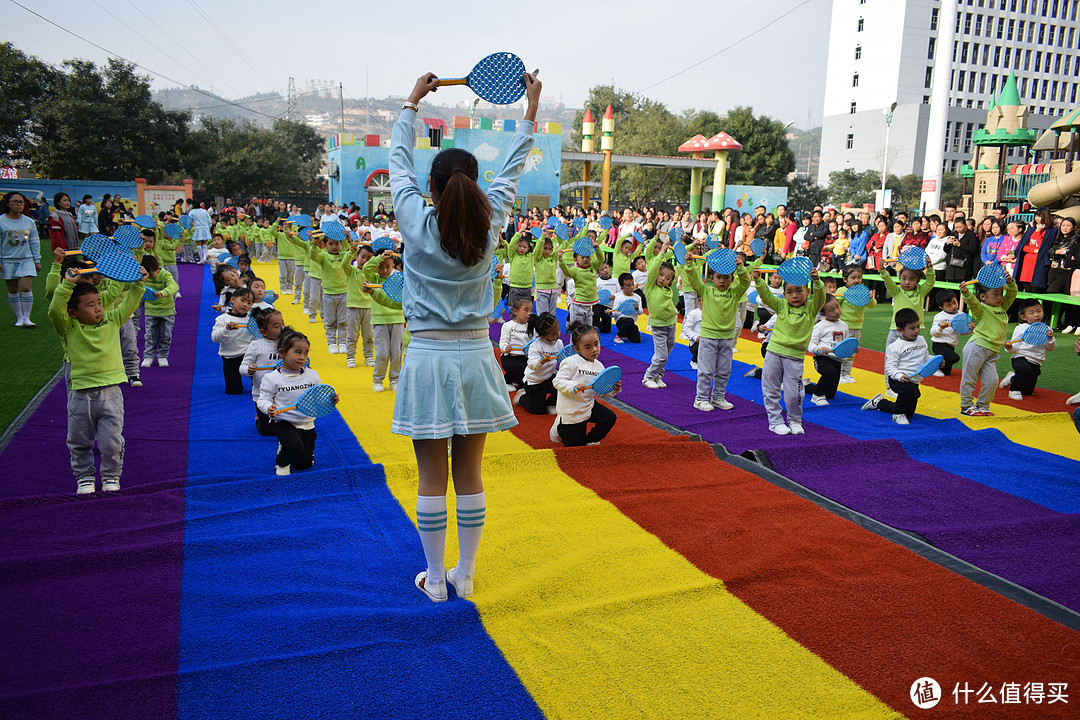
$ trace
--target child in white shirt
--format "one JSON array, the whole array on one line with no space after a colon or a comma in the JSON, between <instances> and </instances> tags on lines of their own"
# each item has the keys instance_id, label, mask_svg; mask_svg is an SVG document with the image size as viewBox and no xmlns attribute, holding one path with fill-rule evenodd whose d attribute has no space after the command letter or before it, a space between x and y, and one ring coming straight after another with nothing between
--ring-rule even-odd
<instances>
[{"instance_id":1,"label":"child in white shirt","mask_svg":"<svg viewBox=\"0 0 1080 720\"><path fill-rule=\"evenodd\" d=\"M549 432L549 438L553 444L561 440L566 447L597 445L610 432L616 421L616 414L608 408L595 402L596 393L586 386L605 368L597 359L601 348L599 335L594 327L581 323L576 323L567 329L577 354L563 360L552 383L559 393L556 404L557 416ZM616 384L611 396L618 393L621 389L621 382ZM589 423L595 424L590 431L587 427Z\"/></svg>"},{"instance_id":2,"label":"child in white shirt","mask_svg":"<svg viewBox=\"0 0 1080 720\"><path fill-rule=\"evenodd\" d=\"M1040 301L1034 298L1026 298L1019 301L1018 323L1015 329L1010 342L1005 345L1005 349L1012 355L1011 362L1013 368L998 385L1002 388L1009 387L1009 399L1020 400L1034 393L1038 377L1041 373L1041 366L1045 360L1047 351L1056 349L1056 340L1051 333L1049 341L1042 345L1031 345L1021 339L1025 331L1034 323L1042 322L1044 311Z\"/></svg>"},{"instance_id":3,"label":"child in white shirt","mask_svg":"<svg viewBox=\"0 0 1080 720\"><path fill-rule=\"evenodd\" d=\"M901 425L908 425L916 410L918 398L921 394L919 388L920 378L914 375L925 363L929 357L925 338L920 333L920 314L909 308L902 308L895 313L896 329L900 336L887 347L885 361L885 372L890 387L897 395L895 402L884 398L882 394L878 394L863 405L862 410L877 410L891 414L894 423Z\"/></svg>"},{"instance_id":4,"label":"child in white shirt","mask_svg":"<svg viewBox=\"0 0 1080 720\"><path fill-rule=\"evenodd\" d=\"M524 374L524 387L514 395L514 404L519 405L533 415L556 414L556 402L558 393L553 385L553 378L558 368L557 356L563 348L558 320L554 314L545 312L530 318L528 326L528 335L536 338L529 347L527 365Z\"/></svg>"},{"instance_id":5,"label":"child in white shirt","mask_svg":"<svg viewBox=\"0 0 1080 720\"><path fill-rule=\"evenodd\" d=\"M511 309L511 320L502 325L499 347L501 354L501 360L507 391L513 393L524 384L524 376L527 360L525 345L531 338L528 326L532 308L532 299L525 297L518 297Z\"/></svg>"},{"instance_id":6,"label":"child in white shirt","mask_svg":"<svg viewBox=\"0 0 1080 720\"><path fill-rule=\"evenodd\" d=\"M947 289L938 291L935 297L941 311L935 315L930 330L933 354L940 355L945 359L940 369L934 373L934 377L944 377L950 375L952 367L960 362L960 357L956 350L960 336L951 326L951 322L957 315L959 308L958 300L952 291Z\"/></svg>"},{"instance_id":7,"label":"child in white shirt","mask_svg":"<svg viewBox=\"0 0 1080 720\"><path fill-rule=\"evenodd\" d=\"M697 369L697 359L699 344L702 315L701 308L695 307L685 315L682 326L681 335L684 338L690 343L689 347L692 357L690 364L691 369Z\"/></svg>"},{"instance_id":8,"label":"child in white shirt","mask_svg":"<svg viewBox=\"0 0 1080 720\"><path fill-rule=\"evenodd\" d=\"M211 339L220 346L218 353L222 360L226 394L243 394L243 384L239 370L245 353L252 339L252 334L247 330L248 316L253 300L253 295L249 288L242 287L235 290L231 296L231 305L228 310L217 317L211 333Z\"/></svg>"},{"instance_id":9,"label":"child in white shirt","mask_svg":"<svg viewBox=\"0 0 1080 720\"><path fill-rule=\"evenodd\" d=\"M841 311L839 303L833 295L828 295L821 312L823 319L814 326L808 348L814 355L814 364L821 377L816 383L807 383L806 394L811 396L811 402L818 406L827 406L836 393L842 369L842 361L829 353L835 345L851 336L848 326L840 317Z\"/></svg>"}]
</instances>

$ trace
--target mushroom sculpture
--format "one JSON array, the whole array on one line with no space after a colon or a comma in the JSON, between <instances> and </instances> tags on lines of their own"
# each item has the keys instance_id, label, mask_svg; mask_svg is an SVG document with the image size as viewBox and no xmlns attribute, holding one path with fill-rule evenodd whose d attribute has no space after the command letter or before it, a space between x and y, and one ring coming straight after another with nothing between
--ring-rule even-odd
<instances>
[{"instance_id":1,"label":"mushroom sculpture","mask_svg":"<svg viewBox=\"0 0 1080 720\"><path fill-rule=\"evenodd\" d=\"M695 167L691 169L690 212L695 216L701 209L703 181L703 169ZM707 149L707 141L702 134L697 134L679 146L678 151L683 153L690 152L694 158L704 158L704 153Z\"/></svg>"},{"instance_id":2,"label":"mushroom sculpture","mask_svg":"<svg viewBox=\"0 0 1080 720\"><path fill-rule=\"evenodd\" d=\"M715 151L716 165L714 176L711 209L715 211L722 211L725 206L727 158L728 151L741 151L744 147L728 134L721 131L706 141L706 149Z\"/></svg>"}]
</instances>

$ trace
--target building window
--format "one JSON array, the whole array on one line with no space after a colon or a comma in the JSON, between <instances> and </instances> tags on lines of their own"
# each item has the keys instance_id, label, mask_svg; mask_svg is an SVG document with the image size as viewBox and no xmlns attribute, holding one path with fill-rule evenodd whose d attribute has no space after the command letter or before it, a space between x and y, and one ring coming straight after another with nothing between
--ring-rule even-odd
<instances>
[{"instance_id":1,"label":"building window","mask_svg":"<svg viewBox=\"0 0 1080 720\"><path fill-rule=\"evenodd\" d=\"M1014 38L1015 24L1015 19L1010 19L1008 22L1008 26L1006 39L1011 42Z\"/></svg>"},{"instance_id":2,"label":"building window","mask_svg":"<svg viewBox=\"0 0 1080 720\"><path fill-rule=\"evenodd\" d=\"M961 44L960 63L965 63L968 61L969 43L965 42Z\"/></svg>"},{"instance_id":3,"label":"building window","mask_svg":"<svg viewBox=\"0 0 1080 720\"><path fill-rule=\"evenodd\" d=\"M976 14L975 18L974 35L980 35L982 31L982 24L983 16L980 14Z\"/></svg>"},{"instance_id":4,"label":"building window","mask_svg":"<svg viewBox=\"0 0 1080 720\"><path fill-rule=\"evenodd\" d=\"M864 18L860 17L857 22L857 32L862 32L864 29Z\"/></svg>"},{"instance_id":5,"label":"building window","mask_svg":"<svg viewBox=\"0 0 1080 720\"><path fill-rule=\"evenodd\" d=\"M1049 25L1047 31L1047 36L1046 45L1053 45L1054 39L1055 28L1053 25Z\"/></svg>"},{"instance_id":6,"label":"building window","mask_svg":"<svg viewBox=\"0 0 1080 720\"><path fill-rule=\"evenodd\" d=\"M846 149L853 149L853 145L854 135L852 134L848 134L846 140Z\"/></svg>"},{"instance_id":7,"label":"building window","mask_svg":"<svg viewBox=\"0 0 1080 720\"><path fill-rule=\"evenodd\" d=\"M950 88L959 91L963 92L966 76L966 72L962 70L958 72L958 76L956 79L955 86Z\"/></svg>"},{"instance_id":8,"label":"building window","mask_svg":"<svg viewBox=\"0 0 1080 720\"><path fill-rule=\"evenodd\" d=\"M1003 65L1006 67L1008 67L1010 63L1011 51L1011 47L1006 47L1004 52Z\"/></svg>"},{"instance_id":9,"label":"building window","mask_svg":"<svg viewBox=\"0 0 1080 720\"><path fill-rule=\"evenodd\" d=\"M936 31L938 27L939 8L932 8L931 12L930 27L930 31Z\"/></svg>"},{"instance_id":10,"label":"building window","mask_svg":"<svg viewBox=\"0 0 1080 720\"><path fill-rule=\"evenodd\" d=\"M978 92L981 94L985 93L986 81L986 73L979 73L979 88Z\"/></svg>"},{"instance_id":11,"label":"building window","mask_svg":"<svg viewBox=\"0 0 1080 720\"><path fill-rule=\"evenodd\" d=\"M927 94L923 96L922 104L929 104L930 98Z\"/></svg>"},{"instance_id":12,"label":"building window","mask_svg":"<svg viewBox=\"0 0 1080 720\"><path fill-rule=\"evenodd\" d=\"M972 28L972 13L964 13L963 31L965 35L970 35Z\"/></svg>"},{"instance_id":13,"label":"building window","mask_svg":"<svg viewBox=\"0 0 1080 720\"><path fill-rule=\"evenodd\" d=\"M978 192L983 196L987 191L987 184L986 180L980 180L978 184Z\"/></svg>"},{"instance_id":14,"label":"building window","mask_svg":"<svg viewBox=\"0 0 1080 720\"><path fill-rule=\"evenodd\" d=\"M925 75L924 88L929 89L932 87L933 71L933 67L927 67Z\"/></svg>"},{"instance_id":15,"label":"building window","mask_svg":"<svg viewBox=\"0 0 1080 720\"><path fill-rule=\"evenodd\" d=\"M968 81L967 92L974 92L975 83L976 77L976 72L970 72L968 77Z\"/></svg>"},{"instance_id":16,"label":"building window","mask_svg":"<svg viewBox=\"0 0 1080 720\"><path fill-rule=\"evenodd\" d=\"M936 37L930 37L928 43L928 52L927 59L934 60L934 53L936 45Z\"/></svg>"},{"instance_id":17,"label":"building window","mask_svg":"<svg viewBox=\"0 0 1080 720\"><path fill-rule=\"evenodd\" d=\"M1027 95L1027 85L1028 79L1025 77L1020 80L1020 91L1021 95ZM1033 83L1032 87L1033 91L1035 87Z\"/></svg>"},{"instance_id":18,"label":"building window","mask_svg":"<svg viewBox=\"0 0 1080 720\"><path fill-rule=\"evenodd\" d=\"M999 39L1004 39L1005 18L999 18L998 20L996 37Z\"/></svg>"},{"instance_id":19,"label":"building window","mask_svg":"<svg viewBox=\"0 0 1080 720\"><path fill-rule=\"evenodd\" d=\"M857 105L856 101L852 100L850 104L850 114L854 114L853 115L857 113Z\"/></svg>"},{"instance_id":20,"label":"building window","mask_svg":"<svg viewBox=\"0 0 1080 720\"><path fill-rule=\"evenodd\" d=\"M854 57L855 61L861 59L862 51L861 45L857 45L855 49Z\"/></svg>"},{"instance_id":21,"label":"building window","mask_svg":"<svg viewBox=\"0 0 1080 720\"><path fill-rule=\"evenodd\" d=\"M859 85L859 73L854 73L853 76L852 83L852 87L858 87Z\"/></svg>"}]
</instances>

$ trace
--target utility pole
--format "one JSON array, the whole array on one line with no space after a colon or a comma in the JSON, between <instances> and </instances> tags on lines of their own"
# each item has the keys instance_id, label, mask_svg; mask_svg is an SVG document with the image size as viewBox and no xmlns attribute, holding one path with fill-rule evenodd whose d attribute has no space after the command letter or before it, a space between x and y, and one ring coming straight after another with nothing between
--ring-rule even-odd
<instances>
[{"instance_id":1,"label":"utility pole","mask_svg":"<svg viewBox=\"0 0 1080 720\"><path fill-rule=\"evenodd\" d=\"M294 122L299 122L298 100L295 88L295 82L293 77L289 77L288 84L287 103L285 116L287 120Z\"/></svg>"},{"instance_id":2,"label":"utility pole","mask_svg":"<svg viewBox=\"0 0 1080 720\"><path fill-rule=\"evenodd\" d=\"M340 111L340 123L341 133L344 137L345 129L344 103L343 101L343 84L339 82L339 89Z\"/></svg>"}]
</instances>

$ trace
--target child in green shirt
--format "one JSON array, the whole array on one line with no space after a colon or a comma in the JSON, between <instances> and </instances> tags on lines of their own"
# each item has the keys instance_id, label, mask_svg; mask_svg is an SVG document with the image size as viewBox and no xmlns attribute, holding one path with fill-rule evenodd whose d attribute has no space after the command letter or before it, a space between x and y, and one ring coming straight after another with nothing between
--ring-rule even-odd
<instances>
[{"instance_id":1,"label":"child in green shirt","mask_svg":"<svg viewBox=\"0 0 1080 720\"><path fill-rule=\"evenodd\" d=\"M996 365L998 350L1007 339L1008 309L1016 298L1018 289L1014 278L1010 275L1004 288L987 288L974 281L961 282L961 288L969 313L975 322L974 336L965 345L962 351L962 375L960 389L960 411L963 415L977 417L989 417L993 415L989 408L999 381ZM976 381L982 384L979 394L975 397Z\"/></svg>"},{"instance_id":2,"label":"child in green shirt","mask_svg":"<svg viewBox=\"0 0 1080 720\"><path fill-rule=\"evenodd\" d=\"M650 365L644 373L643 383L648 389L666 388L663 377L670 352L676 342L675 332L677 316L672 287L675 277L674 267L664 260L670 253L670 245L666 240L653 257L659 258L650 264L644 288L649 310L649 325L654 344L654 352ZM654 239L650 244L650 251L654 248L658 240ZM646 255L650 254L648 249Z\"/></svg>"},{"instance_id":3,"label":"child in green shirt","mask_svg":"<svg viewBox=\"0 0 1080 720\"><path fill-rule=\"evenodd\" d=\"M356 259L343 266L347 277L347 297L346 368L356 368L355 358L358 342L362 342L362 352L365 364L374 367L374 353L373 330L371 320L371 294L364 292L365 275L361 269L374 255L369 245L359 245L356 251Z\"/></svg>"},{"instance_id":4,"label":"child in green shirt","mask_svg":"<svg viewBox=\"0 0 1080 720\"><path fill-rule=\"evenodd\" d=\"M150 367L156 357L159 367L169 367L168 358L176 313L174 295L179 288L171 273L161 267L157 257L151 254L143 256L141 264L147 274L146 287L154 292L155 299L146 301L144 306L145 318L145 336L144 357L140 367Z\"/></svg>"}]
</instances>

